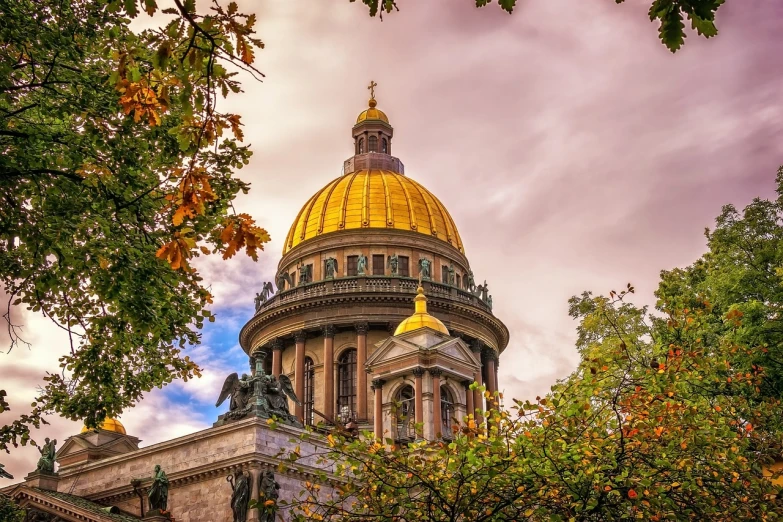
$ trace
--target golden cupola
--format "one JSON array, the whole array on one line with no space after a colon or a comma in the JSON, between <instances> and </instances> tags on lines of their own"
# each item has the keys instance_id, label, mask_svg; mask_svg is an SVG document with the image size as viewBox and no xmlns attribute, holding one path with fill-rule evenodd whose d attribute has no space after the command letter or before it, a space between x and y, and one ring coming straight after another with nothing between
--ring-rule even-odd
<instances>
[{"instance_id":1,"label":"golden cupola","mask_svg":"<svg viewBox=\"0 0 783 522\"><path fill-rule=\"evenodd\" d=\"M395 336L422 328L427 327L433 330L449 335L449 331L445 325L438 319L427 312L427 300L423 288L420 283L417 289L417 294L414 299L414 304L415 310L414 314L402 321L397 327L394 333Z\"/></svg>"},{"instance_id":2,"label":"golden cupola","mask_svg":"<svg viewBox=\"0 0 783 522\"><path fill-rule=\"evenodd\" d=\"M124 426L119 420L106 417L98 428L101 430L113 432L121 434L126 436L126 431ZM85 433L92 430L86 426L82 426L81 433Z\"/></svg>"},{"instance_id":3,"label":"golden cupola","mask_svg":"<svg viewBox=\"0 0 783 522\"><path fill-rule=\"evenodd\" d=\"M371 82L369 108L361 112L352 130L356 154L344 162L343 173L314 194L301 209L289 231L283 249L284 255L305 241L330 233L360 229L391 229L414 232L442 240L464 254L463 244L454 221L440 200L420 184L405 176L403 163L391 154L393 130L385 113L378 108L374 95L375 82Z\"/></svg>"}]
</instances>

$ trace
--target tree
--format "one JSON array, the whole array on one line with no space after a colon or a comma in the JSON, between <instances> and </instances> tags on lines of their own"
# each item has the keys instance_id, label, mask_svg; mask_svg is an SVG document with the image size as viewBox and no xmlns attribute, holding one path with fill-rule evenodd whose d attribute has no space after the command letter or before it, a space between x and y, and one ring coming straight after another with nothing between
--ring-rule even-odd
<instances>
[{"instance_id":1,"label":"tree","mask_svg":"<svg viewBox=\"0 0 783 522\"><path fill-rule=\"evenodd\" d=\"M26 513L24 509L19 508L7 495L0 494L0 520L7 522L25 522Z\"/></svg>"},{"instance_id":2,"label":"tree","mask_svg":"<svg viewBox=\"0 0 783 522\"><path fill-rule=\"evenodd\" d=\"M780 430L771 431L779 414L780 400L753 395L765 376L759 371L730 380L721 377L738 348L729 332L711 344L686 334L679 344L663 342L652 327L647 312L626 302L631 286L624 291L597 298L588 293L571 299L571 314L580 320L580 365L573 374L553 387L550 394L533 402L515 400L510 410L499 407L479 414L488 418L487 424L477 426L472 416L456 427L451 440L396 447L391 440L375 441L370 433L356 440L338 434L327 437L328 449L320 455L322 464L334 470L338 480L333 495L322 486L327 477L308 483L293 507L298 520L501 521L524 520L775 520L781 517L772 500L777 488L760 472L779 451ZM670 327L698 332L708 315L704 310L665 309ZM298 453L288 455L296 462Z\"/></svg>"},{"instance_id":3,"label":"tree","mask_svg":"<svg viewBox=\"0 0 783 522\"><path fill-rule=\"evenodd\" d=\"M662 43L673 53L680 49L686 39L684 17L689 20L692 28L699 35L709 38L717 35L718 31L715 25L715 13L726 0L654 0L649 10L649 17L651 22L659 21L659 36ZM369 8L370 16L379 15L382 20L383 13L390 13L394 10L399 10L397 0L361 0ZM518 0L497 0L498 7L510 14L517 6ZM475 0L476 7L483 7L493 3L493 0ZM618 5L626 0L615 0Z\"/></svg>"},{"instance_id":4,"label":"tree","mask_svg":"<svg viewBox=\"0 0 783 522\"><path fill-rule=\"evenodd\" d=\"M5 315L13 347L23 341L11 317L11 306L20 305L43 314L70 335L70 351L49 374L31 413L0 429L0 449L29 442L31 426L38 427L52 411L94 427L107 415L117 415L154 387L199 375L197 364L180 354L183 347L197 342L204 319L215 320L207 309L212 297L189 262L199 255L218 253L227 259L243 248L253 259L270 236L247 215L234 213L231 201L250 187L234 175L250 158L250 150L242 144L241 116L218 111L218 99L241 90L234 76L238 67L258 76L253 53L263 45L254 35L255 15L240 14L234 1L224 7L215 2L208 14L197 13L194 0L175 0L158 16L168 16L167 25L135 33L129 27L141 8L151 16L159 11L157 0L0 0L3 23L0 27L0 187L0 279L11 300ZM0 412L9 407L0 399Z\"/></svg>"}]
</instances>

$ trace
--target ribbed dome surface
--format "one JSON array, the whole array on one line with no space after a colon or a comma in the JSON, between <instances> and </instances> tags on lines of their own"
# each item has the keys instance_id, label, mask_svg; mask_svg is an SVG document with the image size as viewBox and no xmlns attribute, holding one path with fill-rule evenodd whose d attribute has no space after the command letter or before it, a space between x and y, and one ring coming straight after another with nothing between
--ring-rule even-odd
<instances>
[{"instance_id":1,"label":"ribbed dome surface","mask_svg":"<svg viewBox=\"0 0 783 522\"><path fill-rule=\"evenodd\" d=\"M356 124L358 124L368 120L379 120L384 122L388 124L389 122L388 118L384 112L378 109L374 108L368 108L360 113L356 120Z\"/></svg>"},{"instance_id":2,"label":"ribbed dome surface","mask_svg":"<svg viewBox=\"0 0 783 522\"><path fill-rule=\"evenodd\" d=\"M309 199L300 211L287 236L283 250L284 254L306 240L332 232L365 228L406 230L423 234L443 240L464 253L462 242L454 222L443 204L424 187L402 174L383 170L360 170L333 180Z\"/></svg>"}]
</instances>

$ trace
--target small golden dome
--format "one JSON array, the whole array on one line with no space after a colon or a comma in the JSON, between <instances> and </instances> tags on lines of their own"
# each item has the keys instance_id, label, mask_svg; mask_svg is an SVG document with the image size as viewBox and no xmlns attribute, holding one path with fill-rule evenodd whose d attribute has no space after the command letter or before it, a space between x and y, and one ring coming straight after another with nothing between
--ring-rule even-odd
<instances>
[{"instance_id":1,"label":"small golden dome","mask_svg":"<svg viewBox=\"0 0 783 522\"><path fill-rule=\"evenodd\" d=\"M360 170L334 179L318 192L303 206L289 231L283 249L285 254L304 241L332 232L368 228L388 228L416 232L445 241L462 253L464 249L455 223L442 203L424 187L402 174L383 170Z\"/></svg>"},{"instance_id":2,"label":"small golden dome","mask_svg":"<svg viewBox=\"0 0 783 522\"><path fill-rule=\"evenodd\" d=\"M122 423L118 420L106 417L102 423L99 427L99 429L107 431L119 433L126 436L126 431ZM82 426L81 433L85 433L92 430L86 426Z\"/></svg>"},{"instance_id":3,"label":"small golden dome","mask_svg":"<svg viewBox=\"0 0 783 522\"><path fill-rule=\"evenodd\" d=\"M373 120L385 122L385 123L389 124L388 118L384 112L376 108L377 102L373 97L368 101L369 108L361 112L357 118L356 123L357 124L367 121Z\"/></svg>"},{"instance_id":4,"label":"small golden dome","mask_svg":"<svg viewBox=\"0 0 783 522\"><path fill-rule=\"evenodd\" d=\"M427 299L424 293L424 288L420 285L417 289L417 294L414 300L415 310L414 314L401 322L396 329L394 334L395 336L425 327L449 335L449 332L445 325L438 319L430 315L427 311Z\"/></svg>"}]
</instances>

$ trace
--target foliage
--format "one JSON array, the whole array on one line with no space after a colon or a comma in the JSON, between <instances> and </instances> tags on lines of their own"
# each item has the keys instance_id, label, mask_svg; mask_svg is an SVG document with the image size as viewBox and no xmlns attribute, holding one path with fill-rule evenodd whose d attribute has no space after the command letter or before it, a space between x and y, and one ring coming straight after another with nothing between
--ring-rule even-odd
<instances>
[{"instance_id":1,"label":"foliage","mask_svg":"<svg viewBox=\"0 0 783 522\"><path fill-rule=\"evenodd\" d=\"M26 511L18 507L16 503L6 495L0 494L0 521L7 522L24 522L26 515Z\"/></svg>"},{"instance_id":2,"label":"foliage","mask_svg":"<svg viewBox=\"0 0 783 522\"><path fill-rule=\"evenodd\" d=\"M731 205L725 206L716 221L716 230L706 232L709 251L688 268L661 272L661 283L656 293L659 307L701 308L704 315L703 327L695 333L710 343L717 339L728 338L739 346L754 347L753 350L738 351L733 358L732 367L726 371L726 378L736 378L749 372L763 371L766 377L760 385L760 396L783 399L783 268L783 166L777 173L777 201L756 199L740 213ZM659 321L658 326L659 335L677 343L684 333Z\"/></svg>"},{"instance_id":3,"label":"foliage","mask_svg":"<svg viewBox=\"0 0 783 522\"><path fill-rule=\"evenodd\" d=\"M322 464L332 467L338 479L335 493L329 493L327 474L308 484L294 505L297 520L501 521L614 520L778 520L780 511L772 500L776 487L760 471L779 451L779 400L754 396L765 376L762 370L728 380L722 377L738 348L729 332L708 345L692 335L709 319L703 309L664 309L672 328L682 330L681 342L664 345L652 327L646 311L626 303L631 286L623 292L597 297L588 294L571 299L571 314L580 320L581 363L575 372L534 403L515 400L509 411L496 401L494 410L480 413L489 423L477 426L472 416L454 427L452 440L415 443L400 447L374 440L370 433L359 439L330 434L327 449L320 455ZM743 328L737 322L732 331Z\"/></svg>"},{"instance_id":4,"label":"foliage","mask_svg":"<svg viewBox=\"0 0 783 522\"><path fill-rule=\"evenodd\" d=\"M93 428L107 415L116 415L139 400L144 392L178 378L187 379L200 373L196 363L181 355L182 347L199 341L198 331L205 319L214 320L207 308L212 298L190 261L201 254L220 253L226 259L242 248L254 259L269 237L248 215L233 213L232 200L250 187L233 174L250 160L249 148L238 143L243 139L240 116L218 111L217 98L241 91L235 76L237 67L259 76L253 65L255 50L262 47L253 30L256 15L243 15L233 1L225 7L215 2L208 13L197 13L194 0L173 0L160 14L157 0L0 0L3 22L0 26L0 173L0 276L5 291L12 296L5 316L14 347L23 341L10 316L11 306L22 305L49 318L70 335L70 351L45 378L45 386L29 414L0 429L0 449L29 442L30 428L44 422L42 415L54 411L70 419L83 419ZM134 33L130 25L141 9L167 24Z\"/></svg>"},{"instance_id":5,"label":"foliage","mask_svg":"<svg viewBox=\"0 0 783 522\"><path fill-rule=\"evenodd\" d=\"M649 10L649 17L651 22L659 21L659 36L662 43L672 52L676 52L684 43L686 35L683 20L686 16L690 22L692 29L705 38L716 36L718 32L714 22L716 11L726 0L654 0ZM369 8L370 16L378 15L382 18L384 12L390 13L394 10L399 10L396 0L361 0ZM497 0L498 7L510 14L517 6L518 0ZM494 0L475 0L475 5L479 8L491 4ZM614 0L619 4L626 0Z\"/></svg>"}]
</instances>

